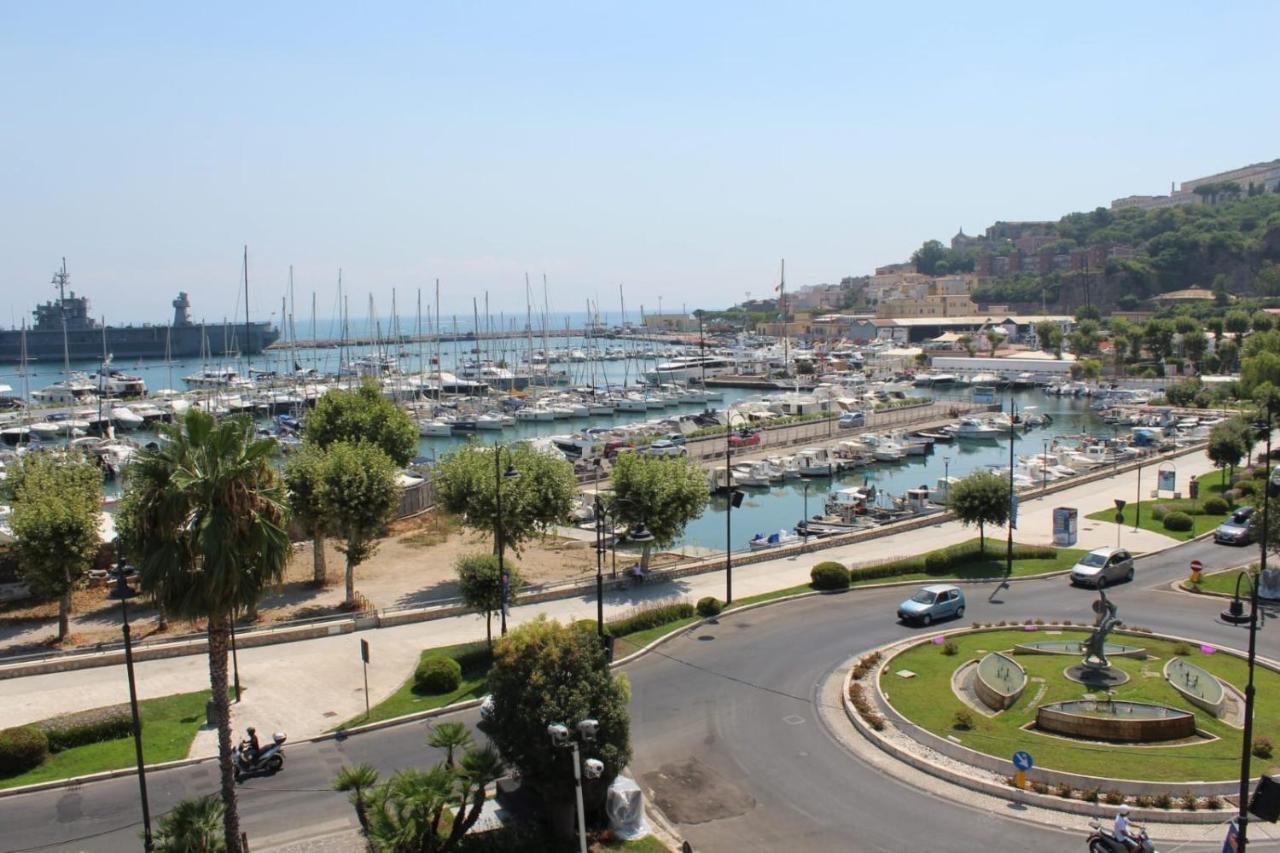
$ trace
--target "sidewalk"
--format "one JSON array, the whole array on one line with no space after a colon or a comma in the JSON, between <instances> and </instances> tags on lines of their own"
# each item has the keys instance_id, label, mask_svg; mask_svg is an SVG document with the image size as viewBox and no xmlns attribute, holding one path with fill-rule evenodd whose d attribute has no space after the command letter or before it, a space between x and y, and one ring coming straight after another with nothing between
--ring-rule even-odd
<instances>
[{"instance_id":1,"label":"sidewalk","mask_svg":"<svg viewBox=\"0 0 1280 853\"><path fill-rule=\"evenodd\" d=\"M368 670L370 698L374 704L394 692L411 672L422 649L484 639L484 617L470 614L350 634L240 650L238 659L244 700L233 707L234 727L254 725L265 731L285 730L293 740L318 735L363 712L365 706L359 640L368 640L372 654ZM809 554L735 567L733 574L735 600L808 582L811 565L826 558L862 565L973 539L977 531L953 521ZM0 729L65 713L128 701L127 682L121 667L100 667L30 677L10 682L0 709ZM1115 546L1118 525L1086 519L1087 514L1113 506L1113 496L1132 501L1136 495L1137 472L1127 472L1105 481L1090 483L1041 498L1022 499L1015 538L1022 543L1051 543L1053 508L1068 505L1079 509L1079 548ZM197 655L142 662L136 666L140 699L208 689L207 657ZM606 593L605 618L614 618L637 606L665 599L692 600L709 595L724 598L724 572L714 572L665 583ZM513 608L508 625L519 625L541 614L563 621L595 618L594 591L584 596ZM1138 553L1171 545L1170 537L1121 526L1120 544ZM1176 460L1179 483L1215 470L1202 452ZM216 755L216 732L202 729L192 745L191 757ZM1005 528L990 528L986 535L1003 542ZM1143 486L1154 485L1153 471L1144 470Z\"/></svg>"}]
</instances>

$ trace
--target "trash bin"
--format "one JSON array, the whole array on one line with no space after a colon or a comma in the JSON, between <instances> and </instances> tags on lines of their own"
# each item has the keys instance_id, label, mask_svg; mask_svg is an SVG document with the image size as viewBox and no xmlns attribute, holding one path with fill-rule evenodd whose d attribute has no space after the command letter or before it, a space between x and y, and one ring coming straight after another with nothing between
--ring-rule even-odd
<instances>
[{"instance_id":1,"label":"trash bin","mask_svg":"<svg viewBox=\"0 0 1280 853\"><path fill-rule=\"evenodd\" d=\"M1194 476L1190 478L1189 485L1189 496L1192 501L1198 499L1198 480Z\"/></svg>"},{"instance_id":2,"label":"trash bin","mask_svg":"<svg viewBox=\"0 0 1280 853\"><path fill-rule=\"evenodd\" d=\"M206 706L205 710L206 714L206 724L211 727L217 726L217 715L215 703L212 697L206 701Z\"/></svg>"}]
</instances>

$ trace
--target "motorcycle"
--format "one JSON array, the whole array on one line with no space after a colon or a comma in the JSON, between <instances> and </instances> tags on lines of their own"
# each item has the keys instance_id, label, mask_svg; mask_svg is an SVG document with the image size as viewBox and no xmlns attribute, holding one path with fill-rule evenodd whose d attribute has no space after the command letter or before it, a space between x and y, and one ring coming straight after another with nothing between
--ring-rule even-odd
<instances>
[{"instance_id":1,"label":"motorcycle","mask_svg":"<svg viewBox=\"0 0 1280 853\"><path fill-rule=\"evenodd\" d=\"M262 774L273 774L281 770L284 765L283 745L286 740L286 733L276 732L272 738L272 742L261 748L256 758L251 756L251 750L247 740L242 740L234 756L235 782L242 782L246 776Z\"/></svg>"},{"instance_id":2,"label":"motorcycle","mask_svg":"<svg viewBox=\"0 0 1280 853\"><path fill-rule=\"evenodd\" d=\"M1096 819L1089 823L1091 830L1087 842L1090 853L1130 853L1135 850L1139 853L1157 853L1144 828L1136 826L1131 827L1138 831L1137 841L1139 846L1131 849L1115 837L1111 830L1106 828Z\"/></svg>"}]
</instances>

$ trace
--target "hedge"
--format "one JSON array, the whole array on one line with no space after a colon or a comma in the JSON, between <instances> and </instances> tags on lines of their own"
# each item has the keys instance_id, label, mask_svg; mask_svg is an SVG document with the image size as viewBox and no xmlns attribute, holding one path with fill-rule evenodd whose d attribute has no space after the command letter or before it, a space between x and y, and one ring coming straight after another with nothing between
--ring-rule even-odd
<instances>
[{"instance_id":1,"label":"hedge","mask_svg":"<svg viewBox=\"0 0 1280 853\"><path fill-rule=\"evenodd\" d=\"M48 737L39 729L33 726L24 726L0 730L0 775L16 775L37 767L48 757L49 751Z\"/></svg>"},{"instance_id":2,"label":"hedge","mask_svg":"<svg viewBox=\"0 0 1280 853\"><path fill-rule=\"evenodd\" d=\"M1214 496L1207 499L1203 502L1202 509L1204 514L1211 515L1222 515L1227 513L1229 509L1228 503L1223 498Z\"/></svg>"},{"instance_id":3,"label":"hedge","mask_svg":"<svg viewBox=\"0 0 1280 853\"><path fill-rule=\"evenodd\" d=\"M658 627L697 615L694 606L686 601L675 604L659 605L642 610L630 616L607 623L607 634L618 637Z\"/></svg>"},{"instance_id":4,"label":"hedge","mask_svg":"<svg viewBox=\"0 0 1280 853\"><path fill-rule=\"evenodd\" d=\"M451 655L452 659L457 662L462 673L484 673L491 667L493 657L492 650L487 643L482 642L465 645Z\"/></svg>"},{"instance_id":5,"label":"hedge","mask_svg":"<svg viewBox=\"0 0 1280 853\"><path fill-rule=\"evenodd\" d=\"M1002 545L998 554L991 550L983 552L977 542L966 542L943 549L903 558L878 565L854 569L851 576L856 580L887 578L907 574L944 574L959 566L993 557L1003 557L1005 549ZM1013 550L1013 559L1054 559L1058 554L1053 547L1015 544Z\"/></svg>"},{"instance_id":6,"label":"hedge","mask_svg":"<svg viewBox=\"0 0 1280 853\"><path fill-rule=\"evenodd\" d=\"M132 717L128 705L115 705L69 714L34 723L47 737L49 751L53 753L80 746L132 736Z\"/></svg>"},{"instance_id":7,"label":"hedge","mask_svg":"<svg viewBox=\"0 0 1280 853\"><path fill-rule=\"evenodd\" d=\"M1163 519L1162 524L1165 529L1175 532L1186 532L1192 530L1194 522L1191 516L1186 513L1178 511L1174 511L1167 514Z\"/></svg>"},{"instance_id":8,"label":"hedge","mask_svg":"<svg viewBox=\"0 0 1280 853\"><path fill-rule=\"evenodd\" d=\"M461 683L462 671L458 662L452 658L444 657L427 658L418 664L414 674L415 688L420 692L435 695L446 694L457 690Z\"/></svg>"},{"instance_id":9,"label":"hedge","mask_svg":"<svg viewBox=\"0 0 1280 853\"><path fill-rule=\"evenodd\" d=\"M832 590L847 589L850 584L850 572L843 564L832 561L824 561L814 566L811 570L811 586L817 590Z\"/></svg>"},{"instance_id":10,"label":"hedge","mask_svg":"<svg viewBox=\"0 0 1280 853\"><path fill-rule=\"evenodd\" d=\"M699 616L706 618L712 618L718 616L723 610L723 602L716 598L708 596L699 600L696 605L696 610Z\"/></svg>"}]
</instances>

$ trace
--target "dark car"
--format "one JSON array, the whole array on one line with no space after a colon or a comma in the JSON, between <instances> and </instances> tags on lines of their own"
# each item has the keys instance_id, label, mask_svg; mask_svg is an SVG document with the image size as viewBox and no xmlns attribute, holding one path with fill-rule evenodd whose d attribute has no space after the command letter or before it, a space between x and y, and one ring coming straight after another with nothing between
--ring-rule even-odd
<instances>
[{"instance_id":1,"label":"dark car","mask_svg":"<svg viewBox=\"0 0 1280 853\"><path fill-rule=\"evenodd\" d=\"M728 442L731 447L739 447L757 445L760 443L761 439L759 432L748 430L741 430L734 433L729 436Z\"/></svg>"},{"instance_id":2,"label":"dark car","mask_svg":"<svg viewBox=\"0 0 1280 853\"><path fill-rule=\"evenodd\" d=\"M1244 545L1253 542L1255 533L1252 521L1254 506L1238 508L1234 513L1217 527L1214 534L1214 541L1221 544Z\"/></svg>"}]
</instances>

